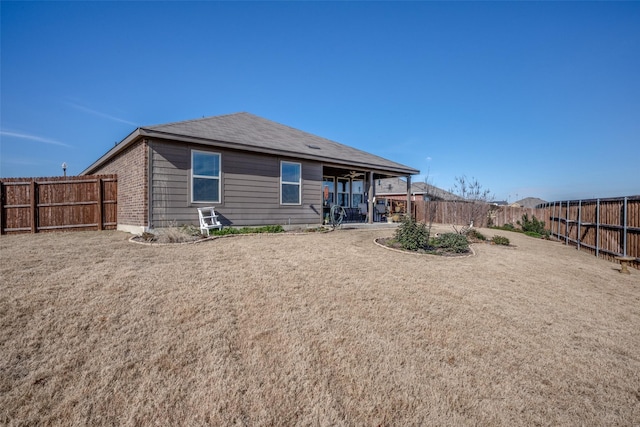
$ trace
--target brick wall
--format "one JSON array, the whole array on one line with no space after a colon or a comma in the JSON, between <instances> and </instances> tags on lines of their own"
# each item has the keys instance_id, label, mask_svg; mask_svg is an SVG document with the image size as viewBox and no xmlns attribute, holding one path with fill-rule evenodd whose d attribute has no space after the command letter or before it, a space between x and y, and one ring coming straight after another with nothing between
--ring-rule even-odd
<instances>
[{"instance_id":1,"label":"brick wall","mask_svg":"<svg viewBox=\"0 0 640 427\"><path fill-rule=\"evenodd\" d=\"M138 140L119 154L97 169L91 172L95 174L118 174L118 228L120 229L124 226L146 227L148 223L148 159L147 152L148 145L146 141Z\"/></svg>"}]
</instances>

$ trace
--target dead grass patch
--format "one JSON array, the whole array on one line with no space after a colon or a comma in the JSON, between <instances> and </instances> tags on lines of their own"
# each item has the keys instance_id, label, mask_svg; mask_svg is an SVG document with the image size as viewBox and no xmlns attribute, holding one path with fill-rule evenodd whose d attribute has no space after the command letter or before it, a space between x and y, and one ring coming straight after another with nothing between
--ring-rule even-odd
<instances>
[{"instance_id":1,"label":"dead grass patch","mask_svg":"<svg viewBox=\"0 0 640 427\"><path fill-rule=\"evenodd\" d=\"M346 230L327 233L255 235L240 239L215 239L195 245L146 246L128 244L128 235L119 232L55 233L0 237L0 424L7 425L439 425L640 425L640 278L635 270L629 276L618 274L619 266L557 243L505 232L519 250L505 250L494 245L477 245L475 258L409 257L372 244L375 237L391 237L393 230Z\"/></svg>"}]
</instances>

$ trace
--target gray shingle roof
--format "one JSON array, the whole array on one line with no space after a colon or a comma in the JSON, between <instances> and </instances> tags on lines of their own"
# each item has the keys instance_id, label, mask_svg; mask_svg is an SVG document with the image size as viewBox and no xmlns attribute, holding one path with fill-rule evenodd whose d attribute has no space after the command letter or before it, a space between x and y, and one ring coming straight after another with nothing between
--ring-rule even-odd
<instances>
[{"instance_id":1,"label":"gray shingle roof","mask_svg":"<svg viewBox=\"0 0 640 427\"><path fill-rule=\"evenodd\" d=\"M349 167L359 166L404 174L419 174L418 170L355 148L259 117L249 113L238 113L152 126L142 127L141 131L150 136L163 136L169 138L173 136L187 137L196 139L203 143L231 143L235 148L261 152L272 152L310 159L315 159Z\"/></svg>"}]
</instances>

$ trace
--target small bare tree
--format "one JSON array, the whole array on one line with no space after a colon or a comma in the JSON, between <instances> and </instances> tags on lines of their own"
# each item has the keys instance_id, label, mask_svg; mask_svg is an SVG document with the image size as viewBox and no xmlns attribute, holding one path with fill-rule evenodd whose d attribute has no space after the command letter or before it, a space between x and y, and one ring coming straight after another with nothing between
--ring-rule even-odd
<instances>
[{"instance_id":1,"label":"small bare tree","mask_svg":"<svg viewBox=\"0 0 640 427\"><path fill-rule=\"evenodd\" d=\"M477 179L474 177L469 180L465 175L455 178L454 188L449 191L464 199L465 203L471 203L471 208L468 212L468 216L465 220L466 226L460 231L454 226L455 231L465 233L469 228L473 227L473 224L480 225L484 223L484 217L488 209L488 204L493 201L493 196L489 189L484 189Z\"/></svg>"},{"instance_id":2,"label":"small bare tree","mask_svg":"<svg viewBox=\"0 0 640 427\"><path fill-rule=\"evenodd\" d=\"M437 201L437 197L433 197L431 193L434 186L430 181L430 174L428 168L427 173L424 179L424 182L427 193L424 201L424 222L427 226L430 233L436 215L438 202Z\"/></svg>"}]
</instances>

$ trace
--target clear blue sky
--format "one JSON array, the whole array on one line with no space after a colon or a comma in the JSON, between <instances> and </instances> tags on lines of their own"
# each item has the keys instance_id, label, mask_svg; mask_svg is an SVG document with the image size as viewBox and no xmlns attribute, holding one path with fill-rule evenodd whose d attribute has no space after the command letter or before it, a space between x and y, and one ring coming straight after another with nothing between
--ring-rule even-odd
<instances>
[{"instance_id":1,"label":"clear blue sky","mask_svg":"<svg viewBox=\"0 0 640 427\"><path fill-rule=\"evenodd\" d=\"M449 190L459 175L474 177L498 199L514 201L529 196L549 200L622 196L640 193L640 2L76 2L0 2L1 25L1 120L0 173L1 177L62 175L61 162L68 163L68 174L78 174L136 127L244 111L367 151L421 170L415 178Z\"/></svg>"}]
</instances>

